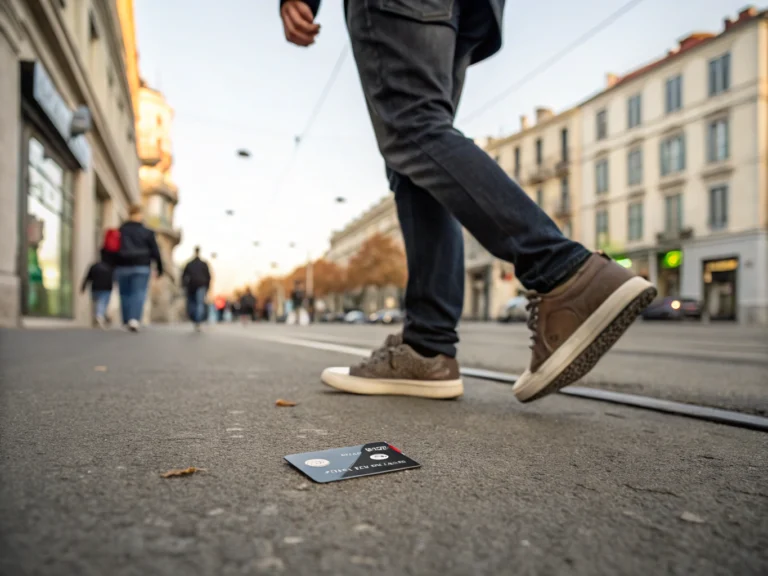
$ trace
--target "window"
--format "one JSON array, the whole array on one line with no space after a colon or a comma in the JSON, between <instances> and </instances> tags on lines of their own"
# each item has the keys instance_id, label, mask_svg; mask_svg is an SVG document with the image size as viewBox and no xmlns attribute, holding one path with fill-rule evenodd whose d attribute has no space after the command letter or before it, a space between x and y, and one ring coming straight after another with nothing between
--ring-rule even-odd
<instances>
[{"instance_id":1,"label":"window","mask_svg":"<svg viewBox=\"0 0 768 576\"><path fill-rule=\"evenodd\" d=\"M565 213L569 212L570 208L569 178L565 176L561 179L560 202L560 208L561 212Z\"/></svg>"},{"instance_id":2,"label":"window","mask_svg":"<svg viewBox=\"0 0 768 576\"><path fill-rule=\"evenodd\" d=\"M110 67L108 70L107 79L108 77L108 85L110 88L114 86L115 77L113 69Z\"/></svg>"},{"instance_id":3,"label":"window","mask_svg":"<svg viewBox=\"0 0 768 576\"><path fill-rule=\"evenodd\" d=\"M597 140L602 140L606 138L608 130L607 121L607 113L605 108L597 113L596 118L596 126Z\"/></svg>"},{"instance_id":4,"label":"window","mask_svg":"<svg viewBox=\"0 0 768 576\"><path fill-rule=\"evenodd\" d=\"M709 195L709 224L712 229L722 229L726 227L728 222L728 187L725 185L710 188Z\"/></svg>"},{"instance_id":5,"label":"window","mask_svg":"<svg viewBox=\"0 0 768 576\"><path fill-rule=\"evenodd\" d=\"M727 91L730 87L730 54L727 53L709 62L709 97L714 96Z\"/></svg>"},{"instance_id":6,"label":"window","mask_svg":"<svg viewBox=\"0 0 768 576\"><path fill-rule=\"evenodd\" d=\"M634 202L629 204L628 211L628 241L634 241L641 240L643 236L643 202Z\"/></svg>"},{"instance_id":7,"label":"window","mask_svg":"<svg viewBox=\"0 0 768 576\"><path fill-rule=\"evenodd\" d=\"M603 209L596 212L596 244L599 249L607 245L609 241L609 232L608 214L607 210Z\"/></svg>"},{"instance_id":8,"label":"window","mask_svg":"<svg viewBox=\"0 0 768 576\"><path fill-rule=\"evenodd\" d=\"M536 162L539 167L543 163L543 143L541 138L537 139L535 144L536 150Z\"/></svg>"},{"instance_id":9,"label":"window","mask_svg":"<svg viewBox=\"0 0 768 576\"><path fill-rule=\"evenodd\" d=\"M161 115L157 115L156 120L157 126L162 126L162 119Z\"/></svg>"},{"instance_id":10,"label":"window","mask_svg":"<svg viewBox=\"0 0 768 576\"><path fill-rule=\"evenodd\" d=\"M608 190L608 159L602 159L596 162L595 168L596 188L596 194L605 194Z\"/></svg>"},{"instance_id":11,"label":"window","mask_svg":"<svg viewBox=\"0 0 768 576\"><path fill-rule=\"evenodd\" d=\"M664 176L685 170L685 139L683 133L669 138L661 142L661 175Z\"/></svg>"},{"instance_id":12,"label":"window","mask_svg":"<svg viewBox=\"0 0 768 576\"><path fill-rule=\"evenodd\" d=\"M543 203L543 191L541 187L539 187L536 191L536 202L539 207L542 207Z\"/></svg>"},{"instance_id":13,"label":"window","mask_svg":"<svg viewBox=\"0 0 768 576\"><path fill-rule=\"evenodd\" d=\"M679 75L674 77L667 79L666 83L665 98L665 109L667 114L674 112L682 108L682 76Z\"/></svg>"},{"instance_id":14,"label":"window","mask_svg":"<svg viewBox=\"0 0 768 576\"><path fill-rule=\"evenodd\" d=\"M709 124L708 129L707 154L708 163L724 161L729 157L729 124L727 119L719 119Z\"/></svg>"},{"instance_id":15,"label":"window","mask_svg":"<svg viewBox=\"0 0 768 576\"><path fill-rule=\"evenodd\" d=\"M665 197L665 233L672 235L677 234L681 231L683 222L682 205L682 193Z\"/></svg>"},{"instance_id":16,"label":"window","mask_svg":"<svg viewBox=\"0 0 768 576\"><path fill-rule=\"evenodd\" d=\"M642 120L641 99L641 95L638 94L628 99L628 130L640 125Z\"/></svg>"},{"instance_id":17,"label":"window","mask_svg":"<svg viewBox=\"0 0 768 576\"><path fill-rule=\"evenodd\" d=\"M521 161L520 148L516 147L514 151L514 175L516 180L519 180L520 174L520 166L521 168L520 161Z\"/></svg>"},{"instance_id":18,"label":"window","mask_svg":"<svg viewBox=\"0 0 768 576\"><path fill-rule=\"evenodd\" d=\"M561 132L561 158L563 162L568 160L568 128L563 128Z\"/></svg>"},{"instance_id":19,"label":"window","mask_svg":"<svg viewBox=\"0 0 768 576\"><path fill-rule=\"evenodd\" d=\"M628 186L634 186L642 184L643 178L642 151L641 147L636 149L630 150L628 154Z\"/></svg>"},{"instance_id":20,"label":"window","mask_svg":"<svg viewBox=\"0 0 768 576\"><path fill-rule=\"evenodd\" d=\"M96 19L93 11L89 11L89 41L93 42L99 39L100 35L96 23Z\"/></svg>"}]
</instances>

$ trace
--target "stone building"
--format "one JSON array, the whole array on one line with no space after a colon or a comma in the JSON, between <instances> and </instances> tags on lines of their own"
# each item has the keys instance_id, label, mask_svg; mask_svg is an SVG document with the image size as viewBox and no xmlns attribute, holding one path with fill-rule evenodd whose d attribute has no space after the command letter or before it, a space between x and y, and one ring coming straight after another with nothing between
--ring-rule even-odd
<instances>
[{"instance_id":1,"label":"stone building","mask_svg":"<svg viewBox=\"0 0 768 576\"><path fill-rule=\"evenodd\" d=\"M134 117L118 8L122 2L19 0L0 0L0 151L0 267L0 325L14 326L40 318L85 324L90 323L90 297L79 294L80 283L89 265L97 258L105 227L118 226L129 205L140 199Z\"/></svg>"},{"instance_id":2,"label":"stone building","mask_svg":"<svg viewBox=\"0 0 768 576\"><path fill-rule=\"evenodd\" d=\"M720 33L694 33L685 37L663 57L623 76L609 75L605 89L581 105L583 124L583 242L590 248L601 248L658 285L661 295L702 299L710 318L768 324L768 103L764 91L768 80L768 13L747 7L734 20L726 19Z\"/></svg>"}]
</instances>

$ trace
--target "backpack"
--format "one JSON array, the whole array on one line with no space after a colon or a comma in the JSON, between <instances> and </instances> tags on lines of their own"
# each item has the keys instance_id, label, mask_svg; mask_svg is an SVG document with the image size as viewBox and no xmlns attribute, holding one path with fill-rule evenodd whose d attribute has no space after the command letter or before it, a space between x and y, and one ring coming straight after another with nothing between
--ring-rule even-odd
<instances>
[{"instance_id":1,"label":"backpack","mask_svg":"<svg viewBox=\"0 0 768 576\"><path fill-rule=\"evenodd\" d=\"M105 252L112 253L119 253L121 248L121 233L119 229L108 229L105 231L103 247Z\"/></svg>"},{"instance_id":2,"label":"backpack","mask_svg":"<svg viewBox=\"0 0 768 576\"><path fill-rule=\"evenodd\" d=\"M102 252L104 261L112 265L116 265L122 245L121 238L121 233L119 229L107 229L105 232Z\"/></svg>"}]
</instances>

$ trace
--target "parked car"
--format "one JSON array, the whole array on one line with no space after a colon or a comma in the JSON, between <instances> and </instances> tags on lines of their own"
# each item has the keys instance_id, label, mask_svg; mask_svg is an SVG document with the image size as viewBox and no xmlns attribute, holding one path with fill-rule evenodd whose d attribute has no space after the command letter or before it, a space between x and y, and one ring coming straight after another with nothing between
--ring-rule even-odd
<instances>
[{"instance_id":1,"label":"parked car","mask_svg":"<svg viewBox=\"0 0 768 576\"><path fill-rule=\"evenodd\" d=\"M320 316L319 321L323 323L337 323L344 322L346 315L342 312L326 312Z\"/></svg>"},{"instance_id":2,"label":"parked car","mask_svg":"<svg viewBox=\"0 0 768 576\"><path fill-rule=\"evenodd\" d=\"M518 296L511 299L506 303L498 319L501 323L522 322L528 321L528 311L525 309L528 301L526 297L522 296Z\"/></svg>"},{"instance_id":3,"label":"parked car","mask_svg":"<svg viewBox=\"0 0 768 576\"><path fill-rule=\"evenodd\" d=\"M651 303L642 313L643 320L677 320L694 319L699 320L702 316L703 306L701 302L695 299L674 297L662 297Z\"/></svg>"},{"instance_id":4,"label":"parked car","mask_svg":"<svg viewBox=\"0 0 768 576\"><path fill-rule=\"evenodd\" d=\"M365 315L362 311L358 310L354 310L348 312L344 317L344 323L351 324L361 324L365 323L366 319Z\"/></svg>"},{"instance_id":5,"label":"parked car","mask_svg":"<svg viewBox=\"0 0 768 576\"><path fill-rule=\"evenodd\" d=\"M371 314L368 319L368 323L381 324L392 324L401 323L404 319L404 314L401 310L395 309L383 309Z\"/></svg>"}]
</instances>

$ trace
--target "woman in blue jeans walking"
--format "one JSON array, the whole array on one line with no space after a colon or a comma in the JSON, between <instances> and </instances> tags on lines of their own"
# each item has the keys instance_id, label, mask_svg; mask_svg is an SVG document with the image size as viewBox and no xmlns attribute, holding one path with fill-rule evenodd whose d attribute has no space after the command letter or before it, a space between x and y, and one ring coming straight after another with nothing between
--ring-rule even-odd
<instances>
[{"instance_id":1,"label":"woman in blue jeans walking","mask_svg":"<svg viewBox=\"0 0 768 576\"><path fill-rule=\"evenodd\" d=\"M123 324L131 331L136 332L139 328L146 298L151 271L151 262L155 261L157 276L162 275L163 271L162 261L154 232L143 225L143 211L141 206L135 205L130 208L130 220L120 227L120 246L115 273L119 289Z\"/></svg>"}]
</instances>

